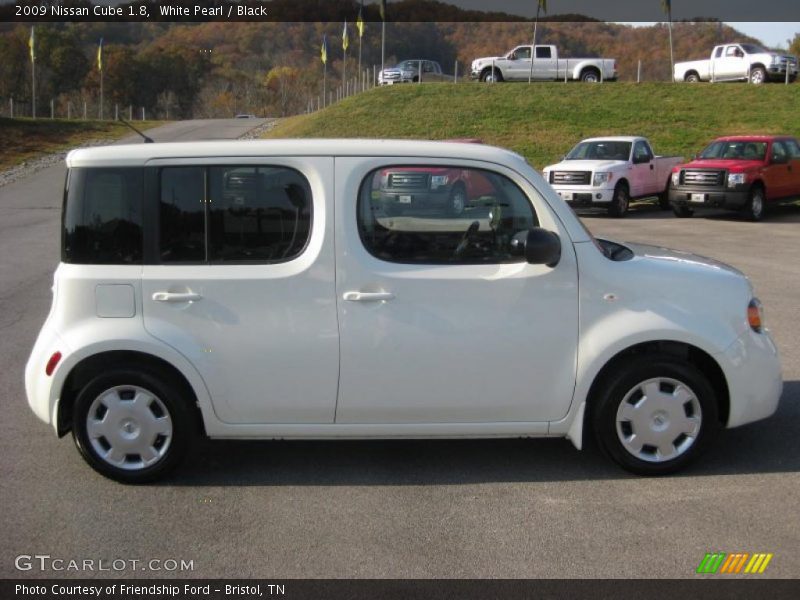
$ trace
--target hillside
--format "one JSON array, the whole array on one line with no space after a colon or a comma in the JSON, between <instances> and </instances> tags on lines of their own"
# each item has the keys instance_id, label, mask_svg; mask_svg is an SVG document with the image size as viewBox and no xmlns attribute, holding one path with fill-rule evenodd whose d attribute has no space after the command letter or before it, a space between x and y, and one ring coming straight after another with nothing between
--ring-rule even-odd
<instances>
[{"instance_id":1,"label":"hillside","mask_svg":"<svg viewBox=\"0 0 800 600\"><path fill-rule=\"evenodd\" d=\"M124 107L146 107L146 113L156 118L229 117L239 111L266 116L283 116L304 111L309 99L321 93L323 70L319 50L324 34L328 39L327 90L339 85L344 69L341 41L342 21L324 22L103 23L53 23L36 25L37 54L36 86L40 112L48 111L53 99L57 116L66 116L68 108L87 104L89 114L96 114L100 80L96 62L97 42L103 37L104 88L106 101ZM466 74L473 58L503 53L519 44L530 43L533 28L531 22L387 22L386 64L408 58L427 58L439 61L450 74L458 61L460 75ZM670 79L668 32L663 24L637 28L626 25L592 22L542 22L538 27L537 42L556 44L562 56L600 56L616 58L621 81L635 81L639 60L643 82ZM0 114L5 114L11 97L21 116L30 106L29 26L0 22ZM675 60L706 57L714 44L732 40L754 41L722 23L674 23ZM362 42L362 65L370 71L381 62L380 24L368 22ZM356 14L355 1L352 6L347 72L351 78L357 71L359 42L352 21Z\"/></svg>"},{"instance_id":2,"label":"hillside","mask_svg":"<svg viewBox=\"0 0 800 600\"><path fill-rule=\"evenodd\" d=\"M648 84L614 83L598 85L552 83L487 85L477 84L443 84L408 85L374 89L343 101L317 113L288 118L269 133L267 137L346 137L439 139L475 137L487 143L509 148L523 154L537 169L557 160L582 138L597 135L643 135L649 137L659 154L675 154L690 157L716 136L727 134L762 133L784 133L800 135L800 124L797 119L797 86L774 85L758 87L734 84Z\"/></svg>"}]
</instances>

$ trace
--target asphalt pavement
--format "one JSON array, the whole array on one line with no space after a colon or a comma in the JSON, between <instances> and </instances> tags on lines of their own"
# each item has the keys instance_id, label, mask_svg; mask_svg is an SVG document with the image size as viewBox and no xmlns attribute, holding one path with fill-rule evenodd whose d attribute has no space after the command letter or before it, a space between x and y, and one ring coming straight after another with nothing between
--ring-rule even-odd
<instances>
[{"instance_id":1,"label":"asphalt pavement","mask_svg":"<svg viewBox=\"0 0 800 600\"><path fill-rule=\"evenodd\" d=\"M170 480L150 486L124 486L102 478L82 462L69 437L60 440L30 412L24 397L23 369L29 351L49 308L52 274L59 258L59 224L64 168L55 166L0 189L0 408L0 490L2 499L0 577L354 577L678 577L691 577L706 552L774 552L766 577L796 577L800 572L798 500L800 489L800 327L800 208L781 209L763 223L750 223L723 213L684 221L642 204L624 221L589 215L584 220L594 233L690 250L734 264L753 279L781 351L786 385L778 415L768 420L723 433L714 448L695 466L675 477L647 479L626 474L593 451L578 452L565 440L274 442L204 442ZM173 123L150 133L156 140L233 139L261 120ZM20 571L14 566L19 555L50 555L49 568ZM53 570L50 559L92 560L95 571ZM169 560L192 562L192 570L169 571ZM107 567L125 560L122 570L97 571L102 560Z\"/></svg>"}]
</instances>

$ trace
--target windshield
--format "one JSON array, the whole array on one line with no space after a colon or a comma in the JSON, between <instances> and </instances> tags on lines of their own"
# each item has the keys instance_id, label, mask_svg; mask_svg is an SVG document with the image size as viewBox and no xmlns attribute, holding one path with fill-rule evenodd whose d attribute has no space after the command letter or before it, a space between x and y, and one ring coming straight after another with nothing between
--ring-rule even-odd
<instances>
[{"instance_id":1,"label":"windshield","mask_svg":"<svg viewBox=\"0 0 800 600\"><path fill-rule=\"evenodd\" d=\"M700 153L699 158L704 159L739 160L763 160L766 154L767 143L743 140L735 140L731 141L720 141L714 142L707 147Z\"/></svg>"},{"instance_id":2,"label":"windshield","mask_svg":"<svg viewBox=\"0 0 800 600\"><path fill-rule=\"evenodd\" d=\"M413 70L417 68L419 61L415 60L407 60L398 64L396 68L400 70Z\"/></svg>"},{"instance_id":3,"label":"windshield","mask_svg":"<svg viewBox=\"0 0 800 600\"><path fill-rule=\"evenodd\" d=\"M769 51L760 46L752 44L740 44L741 48L748 54L765 53Z\"/></svg>"},{"instance_id":4,"label":"windshield","mask_svg":"<svg viewBox=\"0 0 800 600\"><path fill-rule=\"evenodd\" d=\"M627 161L630 155L631 146L631 142L604 140L595 141L581 142L572 149L564 159L569 160L616 160Z\"/></svg>"}]
</instances>

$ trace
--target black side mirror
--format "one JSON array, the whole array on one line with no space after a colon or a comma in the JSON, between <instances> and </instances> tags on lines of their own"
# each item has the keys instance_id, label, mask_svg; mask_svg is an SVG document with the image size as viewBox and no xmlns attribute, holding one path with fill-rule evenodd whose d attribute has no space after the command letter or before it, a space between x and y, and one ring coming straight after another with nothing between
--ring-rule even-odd
<instances>
[{"instance_id":1,"label":"black side mirror","mask_svg":"<svg viewBox=\"0 0 800 600\"><path fill-rule=\"evenodd\" d=\"M514 255L524 257L528 264L543 264L551 268L556 266L560 260L561 254L561 243L558 235L540 227L535 227L529 230L517 233L511 240L511 250Z\"/></svg>"}]
</instances>

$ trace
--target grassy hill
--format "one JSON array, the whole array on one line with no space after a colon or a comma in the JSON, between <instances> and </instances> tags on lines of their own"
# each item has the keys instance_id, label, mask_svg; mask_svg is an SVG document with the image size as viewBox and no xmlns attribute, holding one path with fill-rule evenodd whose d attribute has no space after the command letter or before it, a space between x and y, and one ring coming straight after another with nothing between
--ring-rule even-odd
<instances>
[{"instance_id":1,"label":"grassy hill","mask_svg":"<svg viewBox=\"0 0 800 600\"><path fill-rule=\"evenodd\" d=\"M657 153L691 156L713 138L724 134L773 133L800 135L800 85L690 84L651 83L639 84L618 82L599 85L553 83L521 84L432 84L396 86L372 90L350 98L319 112L285 119L267 137L351 137L439 139L477 137L487 143L509 148L523 155L538 168L557 160L581 138L598 135L643 135L649 137Z\"/></svg>"}]
</instances>

